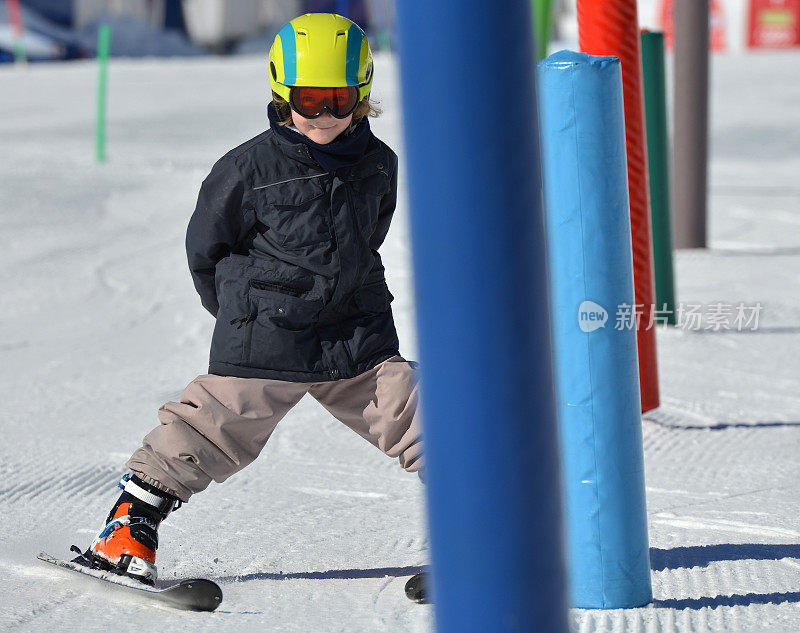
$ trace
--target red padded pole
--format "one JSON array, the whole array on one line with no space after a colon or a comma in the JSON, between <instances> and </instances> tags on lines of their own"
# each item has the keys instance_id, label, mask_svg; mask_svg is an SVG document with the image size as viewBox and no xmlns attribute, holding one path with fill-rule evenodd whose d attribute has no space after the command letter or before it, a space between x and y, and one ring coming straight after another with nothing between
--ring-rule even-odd
<instances>
[{"instance_id":1,"label":"red padded pole","mask_svg":"<svg viewBox=\"0 0 800 633\"><path fill-rule=\"evenodd\" d=\"M652 317L654 298L652 245L650 221L648 177L644 115L640 40L636 0L577 0L580 51L595 55L613 55L620 59L622 72L630 211L632 237L635 301L641 313L637 334L642 411L646 412L659 406L659 395L655 328Z\"/></svg>"}]
</instances>

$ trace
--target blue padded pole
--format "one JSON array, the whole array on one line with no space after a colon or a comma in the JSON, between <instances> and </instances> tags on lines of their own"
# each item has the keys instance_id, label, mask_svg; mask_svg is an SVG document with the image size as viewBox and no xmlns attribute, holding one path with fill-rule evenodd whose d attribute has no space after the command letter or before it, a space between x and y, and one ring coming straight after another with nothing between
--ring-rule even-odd
<instances>
[{"instance_id":1,"label":"blue padded pole","mask_svg":"<svg viewBox=\"0 0 800 633\"><path fill-rule=\"evenodd\" d=\"M652 601L646 517L636 331L632 320L619 317L633 311L634 295L621 72L619 59L562 51L538 63L549 267L550 271L557 393L565 489L570 606L589 608L618 608L640 606Z\"/></svg>"},{"instance_id":2,"label":"blue padded pole","mask_svg":"<svg viewBox=\"0 0 800 633\"><path fill-rule=\"evenodd\" d=\"M405 0L397 4L401 54L401 74L421 366L426 474L437 629L438 633L503 632L567 632L559 465L550 337L530 6L529 0L507 0L501 9L483 0Z\"/></svg>"},{"instance_id":3,"label":"blue padded pole","mask_svg":"<svg viewBox=\"0 0 800 633\"><path fill-rule=\"evenodd\" d=\"M350 9L350 0L336 0L335 7L336 14L346 17L349 15Z\"/></svg>"}]
</instances>

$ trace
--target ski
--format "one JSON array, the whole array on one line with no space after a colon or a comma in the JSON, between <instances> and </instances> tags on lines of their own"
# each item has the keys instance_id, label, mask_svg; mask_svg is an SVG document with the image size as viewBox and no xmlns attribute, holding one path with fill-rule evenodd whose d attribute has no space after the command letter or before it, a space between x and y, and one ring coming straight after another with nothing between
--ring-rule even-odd
<instances>
[{"instance_id":1,"label":"ski","mask_svg":"<svg viewBox=\"0 0 800 633\"><path fill-rule=\"evenodd\" d=\"M422 604L427 604L429 601L426 589L427 581L427 572L421 572L411 577L407 582L405 586L405 592L407 597L413 601Z\"/></svg>"},{"instance_id":2,"label":"ski","mask_svg":"<svg viewBox=\"0 0 800 633\"><path fill-rule=\"evenodd\" d=\"M93 569L74 561L68 561L55 558L45 553L41 553L36 557L44 562L103 584L109 588L121 591L133 597L166 605L177 609L197 611L214 611L222 601L222 591L216 583L206 579L188 579L160 588L146 585L134 579L98 569Z\"/></svg>"}]
</instances>

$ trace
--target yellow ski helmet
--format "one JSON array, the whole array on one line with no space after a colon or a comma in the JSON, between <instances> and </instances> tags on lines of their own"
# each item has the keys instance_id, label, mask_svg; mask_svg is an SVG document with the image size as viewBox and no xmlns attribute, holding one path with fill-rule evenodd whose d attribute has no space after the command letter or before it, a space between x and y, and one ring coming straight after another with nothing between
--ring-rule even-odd
<instances>
[{"instance_id":1,"label":"yellow ski helmet","mask_svg":"<svg viewBox=\"0 0 800 633\"><path fill-rule=\"evenodd\" d=\"M373 61L367 37L360 27L345 17L328 13L309 13L293 19L278 32L269 52L269 70L271 90L288 102L290 98L290 91L292 86L325 87L357 86L359 90L359 101L369 95L373 77Z\"/></svg>"}]
</instances>

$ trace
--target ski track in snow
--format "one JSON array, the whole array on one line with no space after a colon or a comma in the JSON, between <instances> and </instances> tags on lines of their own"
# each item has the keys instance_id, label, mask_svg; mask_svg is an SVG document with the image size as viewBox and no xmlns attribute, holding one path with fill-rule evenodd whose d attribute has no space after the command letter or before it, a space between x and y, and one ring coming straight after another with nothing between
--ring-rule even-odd
<instances>
[{"instance_id":1,"label":"ski track in snow","mask_svg":"<svg viewBox=\"0 0 800 633\"><path fill-rule=\"evenodd\" d=\"M205 369L213 320L201 309L185 267L182 236L201 181L219 155L264 129L265 73L261 57L222 59L111 61L108 165L91 163L95 65L86 63L32 65L26 72L0 66L5 116L0 119L3 144L0 196L0 347L4 411L0 459L0 590L8 597L0 619L1 631L130 631L431 632L432 608L408 603L403 593L404 580L428 563L423 496L420 482L333 420L312 399L305 399L279 426L260 459L222 485L214 485L169 518L162 527L159 566L165 581L204 575L220 582L225 598L216 614L193 614L117 599L111 603L34 560L40 550L64 556L72 542L85 547L105 517L126 459L157 420L155 410ZM798 73L800 54L768 53L713 58L709 250L679 252L675 261L678 298L685 303L763 303L758 332L665 330L658 333L662 408L644 416L644 438L654 604L638 609L570 612L574 632L586 633L795 632L800 629L800 525L797 519L800 434L800 300L795 292L800 274L800 187L800 92L784 78ZM396 219L382 252L405 356L416 358L404 169ZM395 59L378 56L374 91L385 111L372 128L403 156Z\"/></svg>"}]
</instances>

